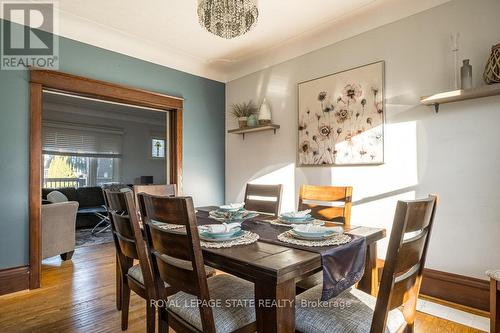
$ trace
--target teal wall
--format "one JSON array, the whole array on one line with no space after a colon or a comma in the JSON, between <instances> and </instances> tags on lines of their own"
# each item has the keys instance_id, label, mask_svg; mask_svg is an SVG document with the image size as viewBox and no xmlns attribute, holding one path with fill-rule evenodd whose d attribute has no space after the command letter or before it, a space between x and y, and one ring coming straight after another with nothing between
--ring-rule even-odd
<instances>
[{"instance_id":1,"label":"teal wall","mask_svg":"<svg viewBox=\"0 0 500 333\"><path fill-rule=\"evenodd\" d=\"M59 38L60 48L59 53L60 65L59 71L163 93L184 98L184 162L184 193L193 196L195 205L221 204L224 200L224 130L225 84L161 66L124 55L65 38ZM28 86L29 76L27 71L8 71L0 70L0 269L28 264L28 183L29 93Z\"/></svg>"}]
</instances>

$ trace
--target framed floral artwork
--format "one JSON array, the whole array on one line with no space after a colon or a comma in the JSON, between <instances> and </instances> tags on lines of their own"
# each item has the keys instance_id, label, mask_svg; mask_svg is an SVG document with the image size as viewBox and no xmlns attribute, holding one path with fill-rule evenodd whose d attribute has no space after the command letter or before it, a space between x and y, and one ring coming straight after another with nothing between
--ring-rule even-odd
<instances>
[{"instance_id":1,"label":"framed floral artwork","mask_svg":"<svg viewBox=\"0 0 500 333\"><path fill-rule=\"evenodd\" d=\"M298 166L331 166L354 165L373 165L384 164L384 62L382 61L297 84L298 86Z\"/></svg>"}]
</instances>

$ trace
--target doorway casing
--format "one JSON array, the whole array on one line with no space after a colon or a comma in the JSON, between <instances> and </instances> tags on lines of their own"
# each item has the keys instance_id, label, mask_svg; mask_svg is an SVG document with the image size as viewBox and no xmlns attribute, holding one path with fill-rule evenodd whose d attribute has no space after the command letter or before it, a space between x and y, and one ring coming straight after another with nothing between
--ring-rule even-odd
<instances>
[{"instance_id":1,"label":"doorway casing","mask_svg":"<svg viewBox=\"0 0 500 333\"><path fill-rule=\"evenodd\" d=\"M42 255L41 246L41 206L42 184L42 126L43 90L59 91L79 96L94 98L103 100L156 109L160 112L167 112L169 119L169 179L171 184L176 184L178 193L182 193L182 160L183 138L182 125L183 99L162 94L102 81L87 78L57 71L30 69L30 121L29 174L29 289L40 288Z\"/></svg>"}]
</instances>

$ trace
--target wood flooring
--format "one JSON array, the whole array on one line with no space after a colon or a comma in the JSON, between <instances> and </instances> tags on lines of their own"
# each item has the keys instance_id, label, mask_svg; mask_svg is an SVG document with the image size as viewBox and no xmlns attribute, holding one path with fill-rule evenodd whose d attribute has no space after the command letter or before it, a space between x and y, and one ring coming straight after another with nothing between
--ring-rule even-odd
<instances>
[{"instance_id":1,"label":"wood flooring","mask_svg":"<svg viewBox=\"0 0 500 333\"><path fill-rule=\"evenodd\" d=\"M6 333L30 332L37 333L66 332L83 332L87 333L102 332L121 332L120 325L120 312L115 309L115 261L113 244L105 244L77 249L72 260L64 263L57 256L43 262L42 271L42 287L36 290L19 292L10 295L0 296L0 333ZM464 333L473 333L481 331L449 321L419 313L416 324L416 332L429 333L437 332ZM128 333L145 332L145 301L132 292Z\"/></svg>"}]
</instances>

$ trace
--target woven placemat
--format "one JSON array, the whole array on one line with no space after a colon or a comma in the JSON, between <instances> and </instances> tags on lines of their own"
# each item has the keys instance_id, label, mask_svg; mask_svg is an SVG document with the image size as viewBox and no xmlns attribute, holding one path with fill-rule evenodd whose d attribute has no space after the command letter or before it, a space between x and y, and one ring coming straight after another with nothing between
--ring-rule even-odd
<instances>
[{"instance_id":1,"label":"woven placemat","mask_svg":"<svg viewBox=\"0 0 500 333\"><path fill-rule=\"evenodd\" d=\"M304 246L311 247L333 246L345 244L349 243L353 239L349 235L345 234L336 234L324 240L306 240L298 239L293 237L290 231L285 231L287 232L282 233L277 236L278 240L287 243Z\"/></svg>"},{"instance_id":2,"label":"woven placemat","mask_svg":"<svg viewBox=\"0 0 500 333\"><path fill-rule=\"evenodd\" d=\"M243 236L237 239L233 240L217 242L213 242L205 241L201 240L200 242L202 247L207 248L227 248L235 246L244 245L248 245L257 242L259 238L259 235L255 233L248 231L243 231Z\"/></svg>"}]
</instances>

